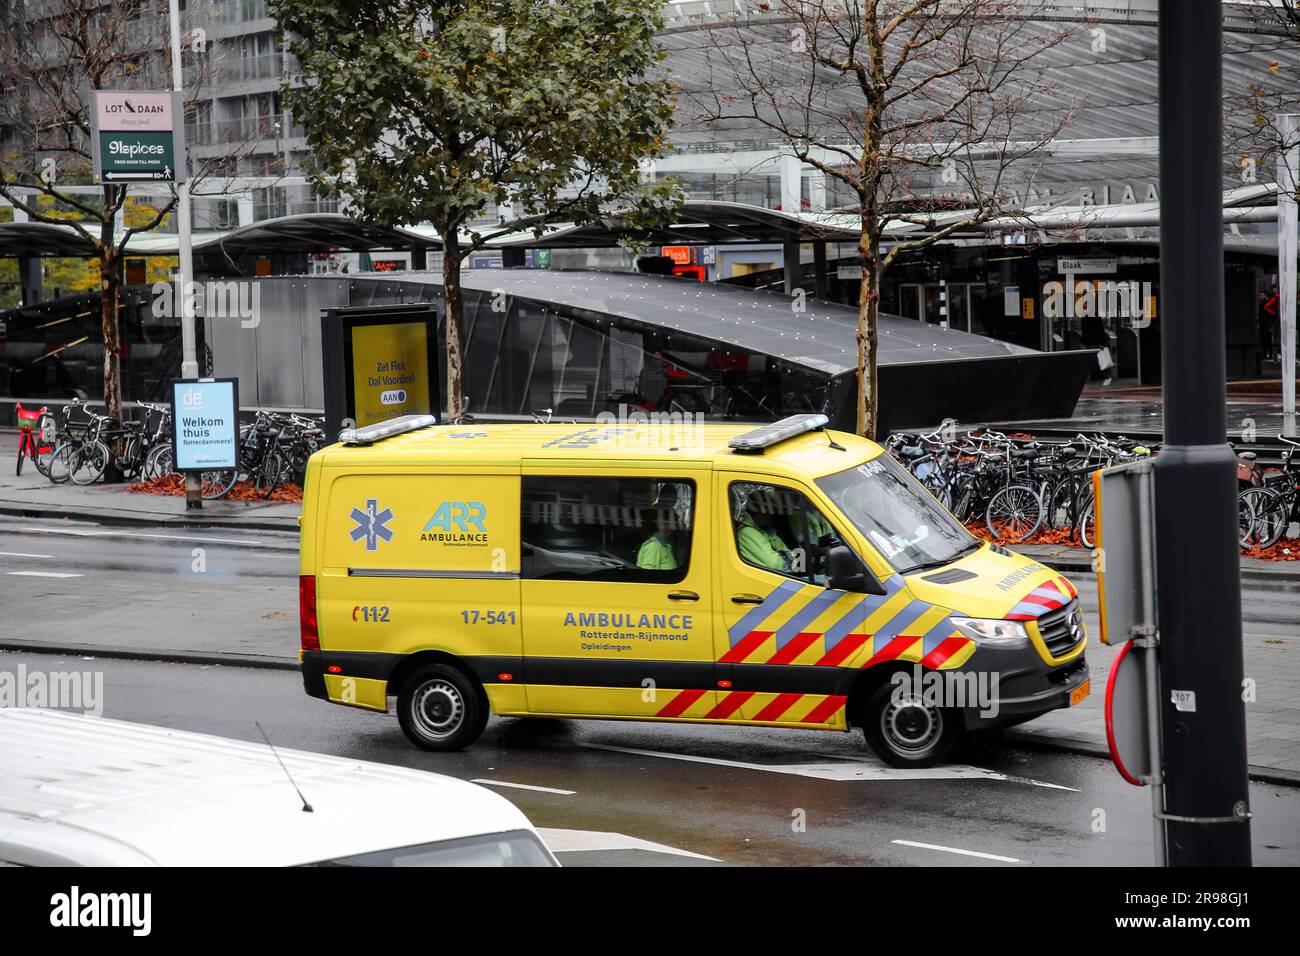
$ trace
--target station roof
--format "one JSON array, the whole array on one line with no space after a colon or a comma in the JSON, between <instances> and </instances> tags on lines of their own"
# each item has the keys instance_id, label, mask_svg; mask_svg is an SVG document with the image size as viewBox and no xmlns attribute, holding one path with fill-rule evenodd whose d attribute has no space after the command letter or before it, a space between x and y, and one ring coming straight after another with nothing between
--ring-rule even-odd
<instances>
[{"instance_id":1,"label":"station roof","mask_svg":"<svg viewBox=\"0 0 1300 956\"><path fill-rule=\"evenodd\" d=\"M538 235L530 229L506 234L489 242L488 248L588 248L613 246L625 240L639 240L654 245L772 244L787 241L858 242L860 220L856 214L802 211L795 213L741 203L709 200L686 200L675 223L649 232L630 230L615 216L591 225L554 224ZM338 213L309 213L270 219L224 232L194 232L191 245L195 254L222 252L235 259L247 254L404 250L419 245L436 250L442 246L437 231L427 225L386 228L370 225ZM1064 232L1157 226L1160 202L1099 205L1056 205L1036 207L1025 217L1008 217L968 229L956 235L981 236L1006 230L1039 228ZM30 222L0 223L0 257L30 256L90 256L94 247L71 226ZM1225 223L1275 221L1276 186L1267 183L1236 187L1224 192ZM176 256L179 238L173 233L152 232L135 235L128 242L126 253L133 256ZM934 213L930 226L896 222L886 228L886 241L921 234L963 217L963 210Z\"/></svg>"}]
</instances>

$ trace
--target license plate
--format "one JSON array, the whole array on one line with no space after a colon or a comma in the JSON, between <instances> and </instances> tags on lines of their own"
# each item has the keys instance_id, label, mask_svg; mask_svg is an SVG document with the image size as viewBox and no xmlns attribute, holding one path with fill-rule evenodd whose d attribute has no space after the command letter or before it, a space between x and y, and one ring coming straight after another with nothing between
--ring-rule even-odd
<instances>
[{"instance_id":1,"label":"license plate","mask_svg":"<svg viewBox=\"0 0 1300 956\"><path fill-rule=\"evenodd\" d=\"M1070 698L1070 702L1071 706L1077 705L1089 696L1091 688L1091 679L1087 679L1071 691Z\"/></svg>"}]
</instances>

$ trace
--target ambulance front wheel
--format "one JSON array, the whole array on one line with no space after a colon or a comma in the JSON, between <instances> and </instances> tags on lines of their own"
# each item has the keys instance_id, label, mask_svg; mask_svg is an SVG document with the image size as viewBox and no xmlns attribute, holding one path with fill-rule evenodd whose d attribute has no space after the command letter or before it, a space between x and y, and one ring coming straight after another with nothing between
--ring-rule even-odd
<instances>
[{"instance_id":1,"label":"ambulance front wheel","mask_svg":"<svg viewBox=\"0 0 1300 956\"><path fill-rule=\"evenodd\" d=\"M470 745L481 735L487 723L488 707L480 690L471 679L454 667L433 663L410 674L398 696L397 709L400 725L410 741L422 749L433 751L455 751Z\"/></svg>"},{"instance_id":2,"label":"ambulance front wheel","mask_svg":"<svg viewBox=\"0 0 1300 956\"><path fill-rule=\"evenodd\" d=\"M891 766L902 768L923 768L936 766L946 761L961 737L964 726L960 712L926 703L919 695L902 692L893 681L876 688L859 717L865 737L873 752Z\"/></svg>"}]
</instances>

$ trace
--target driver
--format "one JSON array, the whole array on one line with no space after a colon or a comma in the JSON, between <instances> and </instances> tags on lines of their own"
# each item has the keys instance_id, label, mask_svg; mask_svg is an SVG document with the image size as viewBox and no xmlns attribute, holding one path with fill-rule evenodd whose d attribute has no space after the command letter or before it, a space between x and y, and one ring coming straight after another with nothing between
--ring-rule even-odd
<instances>
[{"instance_id":1,"label":"driver","mask_svg":"<svg viewBox=\"0 0 1300 956\"><path fill-rule=\"evenodd\" d=\"M794 566L794 555L773 526L773 519L778 507L777 496L772 488L758 487L749 491L736 524L737 545L741 557L749 563L771 570L783 573L790 573Z\"/></svg>"}]
</instances>

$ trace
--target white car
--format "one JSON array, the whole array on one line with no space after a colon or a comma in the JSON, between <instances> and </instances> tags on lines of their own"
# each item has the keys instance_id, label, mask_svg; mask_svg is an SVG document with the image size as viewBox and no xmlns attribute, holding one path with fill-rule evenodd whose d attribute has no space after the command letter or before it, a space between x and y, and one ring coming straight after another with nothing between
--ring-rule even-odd
<instances>
[{"instance_id":1,"label":"white car","mask_svg":"<svg viewBox=\"0 0 1300 956\"><path fill-rule=\"evenodd\" d=\"M285 865L400 866L559 866L527 818L506 799L481 787L438 774L176 730L50 710L0 708L0 865L172 866Z\"/></svg>"}]
</instances>

